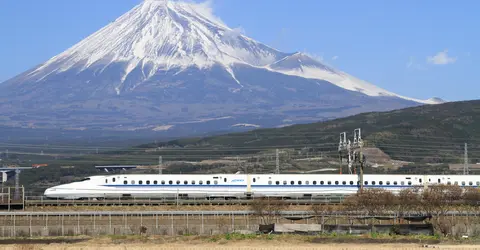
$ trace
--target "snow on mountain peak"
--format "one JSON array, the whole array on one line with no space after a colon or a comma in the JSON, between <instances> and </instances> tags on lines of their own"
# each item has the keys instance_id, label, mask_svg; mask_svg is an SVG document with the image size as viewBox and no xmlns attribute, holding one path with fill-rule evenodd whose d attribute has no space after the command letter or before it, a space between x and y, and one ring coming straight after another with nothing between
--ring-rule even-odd
<instances>
[{"instance_id":1,"label":"snow on mountain peak","mask_svg":"<svg viewBox=\"0 0 480 250\"><path fill-rule=\"evenodd\" d=\"M96 74L102 72L110 66L115 67L120 67L121 80L112 80L113 89L118 96L125 88L124 84L133 71L140 71L140 79L135 79L133 85L129 85L127 89L132 89L152 77L161 70L178 69L179 71L192 66L202 69L220 64L243 89L243 86L235 75L232 64L245 64L250 66L263 68L280 73L307 78L324 80L348 90L355 91L371 96L385 96L396 97L422 103L436 103L436 100L423 101L397 95L330 67L304 53L284 53L246 37L241 30L230 28L217 17L213 13L208 3L190 3L178 1L160 0L144 0L144 1L106 26L62 53L52 58L24 76L22 80L38 82L44 80L51 75L71 70L79 73L91 68Z\"/></svg>"},{"instance_id":2,"label":"snow on mountain peak","mask_svg":"<svg viewBox=\"0 0 480 250\"><path fill-rule=\"evenodd\" d=\"M82 71L93 65L106 68L109 64L121 62L125 64L123 80L127 78L130 72L140 65L147 79L161 69L169 69L173 67L185 68L191 66L196 66L200 68L208 67L214 64L221 64L227 69L234 63L241 63L256 66L263 66L283 58L286 54L259 43L226 26L221 20L215 17L207 4L201 4L162 0L146 0L108 25L59 55L54 57L30 73L28 77L40 80L53 73L58 73L74 68Z\"/></svg>"},{"instance_id":3,"label":"snow on mountain peak","mask_svg":"<svg viewBox=\"0 0 480 250\"><path fill-rule=\"evenodd\" d=\"M282 59L266 67L271 70L285 74L290 75L313 79L325 80L345 89L353 91L360 92L369 96L383 96L396 97L420 103L429 104L436 104L441 102L433 99L424 100L420 100L399 95L396 94L354 77L344 72L337 70L322 63L314 59L310 56L304 53L297 52Z\"/></svg>"}]
</instances>

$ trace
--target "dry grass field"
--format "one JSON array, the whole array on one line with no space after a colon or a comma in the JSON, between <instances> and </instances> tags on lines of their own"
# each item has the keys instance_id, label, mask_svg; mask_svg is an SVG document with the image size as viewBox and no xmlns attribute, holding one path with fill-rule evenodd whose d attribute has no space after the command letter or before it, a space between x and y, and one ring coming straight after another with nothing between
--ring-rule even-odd
<instances>
[{"instance_id":1,"label":"dry grass field","mask_svg":"<svg viewBox=\"0 0 480 250\"><path fill-rule=\"evenodd\" d=\"M319 240L313 236L283 235L275 235L247 236L247 238L238 235L232 238L228 238L224 235L211 237L193 236L171 237L116 236L89 238L75 238L80 241L73 243L64 243L58 242L63 238L38 239L34 242L30 242L21 239L4 241L0 240L0 250L39 250L43 249L48 250L92 250L99 249L112 250L169 249L183 249L212 250L220 249L225 250L273 249L278 250L307 250L320 249L343 250L363 250L384 249L388 250L399 249L426 249L424 245L428 242L426 241L418 242L418 237L416 243L407 243L405 238L398 238L399 242L404 240L404 243L379 243L369 238L344 238L338 241L338 238L323 239ZM442 249L480 249L480 245L474 245L472 241L470 244L463 244L449 245L443 244L429 245L429 248ZM54 240L51 242L41 242L41 240ZM331 241L340 242L344 241L346 243L334 243ZM415 240L415 238L407 238L411 240ZM365 240L371 241L369 244ZM359 243L355 243L358 239Z\"/></svg>"},{"instance_id":2,"label":"dry grass field","mask_svg":"<svg viewBox=\"0 0 480 250\"><path fill-rule=\"evenodd\" d=\"M371 250L375 249L394 250L412 250L429 249L419 244L330 244L286 243L282 242L278 243L267 242L269 243L247 242L221 243L201 243L197 244L183 243L181 244L177 243L157 244L145 243L131 244L105 244L85 243L66 245L67 244L31 245L8 245L0 246L0 250L98 250L148 250L146 249L157 250L191 249L198 250L251 250L255 249L274 250L315 250L319 249L332 250ZM437 249L480 249L479 245L435 245L430 247Z\"/></svg>"},{"instance_id":3,"label":"dry grass field","mask_svg":"<svg viewBox=\"0 0 480 250\"><path fill-rule=\"evenodd\" d=\"M89 245L85 244L71 245L54 244L50 245L14 245L0 246L0 249L11 250L95 250L99 249L104 250L167 250L191 250L246 250L251 250L255 249L264 250L318 250L322 249L329 250L370 250L374 249L395 250L412 250L429 249L420 245L412 244L367 244L363 245L355 244L327 244L323 245L303 244L281 244L283 245L273 244L233 243L231 244L220 245L208 244L191 245L181 244L167 244L163 245L151 244L133 244L115 245L111 244L97 245ZM439 246L435 246L435 249L453 249L457 250L464 249L480 249L480 247L475 245L468 245L454 246L441 245Z\"/></svg>"}]
</instances>

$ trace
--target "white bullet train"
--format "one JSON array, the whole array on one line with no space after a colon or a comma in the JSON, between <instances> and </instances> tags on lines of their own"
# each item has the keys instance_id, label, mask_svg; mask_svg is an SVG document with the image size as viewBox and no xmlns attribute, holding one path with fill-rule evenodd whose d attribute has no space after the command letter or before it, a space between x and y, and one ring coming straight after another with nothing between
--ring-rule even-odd
<instances>
[{"instance_id":1,"label":"white bullet train","mask_svg":"<svg viewBox=\"0 0 480 250\"><path fill-rule=\"evenodd\" d=\"M359 188L359 176L346 174L252 174L206 174L184 175L153 175L123 174L125 175L93 176L80 181L48 188L44 194L47 198L64 199L87 199L92 198L103 199L128 197L143 198L204 198L208 199L215 198L234 198L243 199L253 197L313 198L326 195L346 195L356 193ZM457 185L463 187L480 187L480 175L371 175L365 174L363 178L364 188L381 188L397 192L405 188L418 187L423 188L430 185L443 184Z\"/></svg>"}]
</instances>

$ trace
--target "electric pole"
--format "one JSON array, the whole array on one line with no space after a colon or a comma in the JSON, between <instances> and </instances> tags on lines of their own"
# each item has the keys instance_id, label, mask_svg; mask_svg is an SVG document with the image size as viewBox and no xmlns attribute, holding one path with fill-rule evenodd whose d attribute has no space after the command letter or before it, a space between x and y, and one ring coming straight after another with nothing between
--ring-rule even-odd
<instances>
[{"instance_id":1,"label":"electric pole","mask_svg":"<svg viewBox=\"0 0 480 250\"><path fill-rule=\"evenodd\" d=\"M347 160L348 169L350 174L357 174L357 169L358 165L353 166L355 163L359 163L358 180L359 178L359 187L360 191L363 190L363 173L365 161L365 158L363 154L363 141L361 137L361 130L362 129L358 128L354 130L354 136L353 143L347 139L346 132L340 133L340 139L338 148L340 163L340 168L339 173L342 174L343 163L343 159Z\"/></svg>"},{"instance_id":2,"label":"electric pole","mask_svg":"<svg viewBox=\"0 0 480 250\"><path fill-rule=\"evenodd\" d=\"M280 174L279 158L279 149L276 149L276 174Z\"/></svg>"},{"instance_id":3,"label":"electric pole","mask_svg":"<svg viewBox=\"0 0 480 250\"><path fill-rule=\"evenodd\" d=\"M468 155L468 153L467 142L466 144L465 142L464 149L464 170L463 174L466 175L470 174L469 173Z\"/></svg>"},{"instance_id":4,"label":"electric pole","mask_svg":"<svg viewBox=\"0 0 480 250\"><path fill-rule=\"evenodd\" d=\"M162 174L162 156L159 156L158 160L159 174Z\"/></svg>"}]
</instances>

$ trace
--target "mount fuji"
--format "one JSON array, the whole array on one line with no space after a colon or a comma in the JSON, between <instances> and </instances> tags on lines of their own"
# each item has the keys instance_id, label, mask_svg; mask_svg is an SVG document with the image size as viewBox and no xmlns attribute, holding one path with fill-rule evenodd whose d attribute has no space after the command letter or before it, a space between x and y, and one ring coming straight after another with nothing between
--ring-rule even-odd
<instances>
[{"instance_id":1,"label":"mount fuji","mask_svg":"<svg viewBox=\"0 0 480 250\"><path fill-rule=\"evenodd\" d=\"M83 129L149 130L181 133L185 134L281 126L324 120L370 111L383 111L424 104L442 103L440 99L419 100L398 95L361 80L326 65L303 53L285 53L258 42L229 27L211 13L210 9L203 4L161 0L146 0L125 14L77 44L42 64L0 84L0 124L19 127Z\"/></svg>"}]
</instances>

